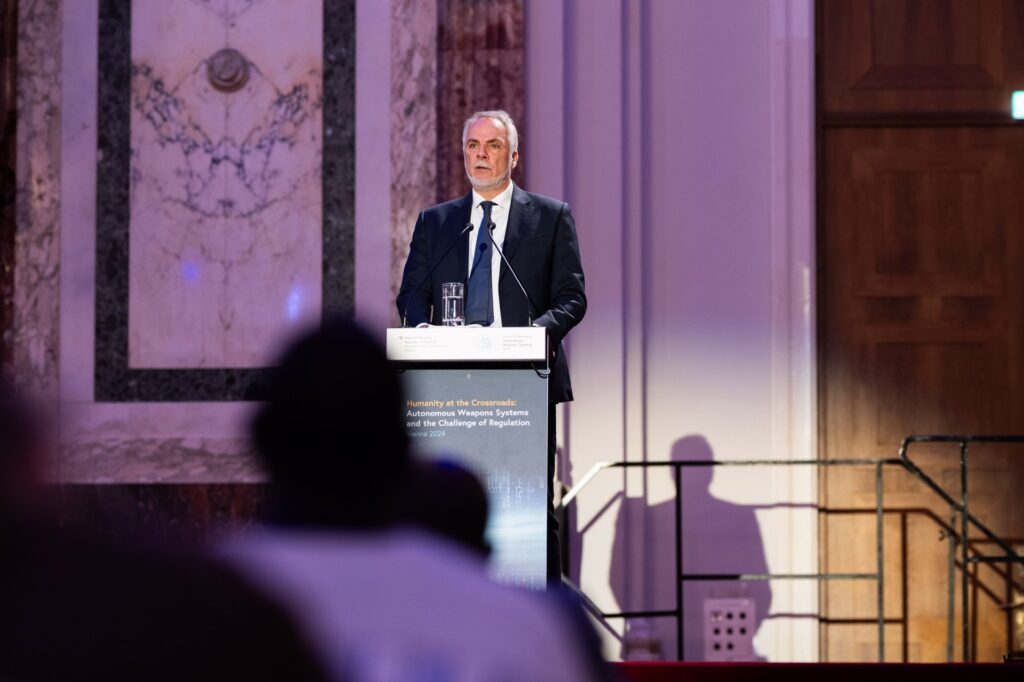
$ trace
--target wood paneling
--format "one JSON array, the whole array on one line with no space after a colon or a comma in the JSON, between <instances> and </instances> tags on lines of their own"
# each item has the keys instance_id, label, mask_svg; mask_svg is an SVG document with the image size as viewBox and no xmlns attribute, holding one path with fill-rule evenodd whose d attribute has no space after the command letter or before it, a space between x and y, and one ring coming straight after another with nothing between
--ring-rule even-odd
<instances>
[{"instance_id":1,"label":"wood paneling","mask_svg":"<svg viewBox=\"0 0 1024 682\"><path fill-rule=\"evenodd\" d=\"M901 438L914 433L1024 433L1024 200L1019 189L1024 181L1024 128L1008 121L1009 91L1024 81L1020 41L1024 34L1024 3L999 0L822 0L819 4L819 281L821 452L822 457L895 457ZM884 481L885 648L887 660L942 661L947 653L950 509L904 470L888 469ZM821 474L821 568L830 572L875 572L874 470L829 469ZM969 473L972 513L1008 540L1024 535L1024 447L976 445L971 448ZM822 587L822 651L824 661L869 661L877 657L875 583L831 581ZM972 651L977 660L997 661L1010 647L1004 605L1011 596L1003 567L980 567L971 592ZM952 495L959 495L958 449L954 446L913 446L911 457ZM960 659L959 569L953 567L956 602L952 645L955 658ZM962 112L989 115L985 125L971 125ZM997 127L990 124L1000 111L1004 118ZM977 541L977 551L997 552Z\"/></svg>"},{"instance_id":2,"label":"wood paneling","mask_svg":"<svg viewBox=\"0 0 1024 682\"><path fill-rule=\"evenodd\" d=\"M1024 205L1015 189L1024 178L1024 129L831 129L825 134L824 256L825 267L824 308L827 406L854 418L849 427L829 424L827 445L837 447L855 437L864 456L888 456L909 427L922 432L1011 432L1021 428L1019 383L1011 371L1021 368L1022 251L1019 225Z\"/></svg>"},{"instance_id":3,"label":"wood paneling","mask_svg":"<svg viewBox=\"0 0 1024 682\"><path fill-rule=\"evenodd\" d=\"M819 3L820 29L829 42L821 54L821 88L826 112L863 112L1008 111L1009 93L1024 84L1024 4L1019 0L824 0Z\"/></svg>"}]
</instances>

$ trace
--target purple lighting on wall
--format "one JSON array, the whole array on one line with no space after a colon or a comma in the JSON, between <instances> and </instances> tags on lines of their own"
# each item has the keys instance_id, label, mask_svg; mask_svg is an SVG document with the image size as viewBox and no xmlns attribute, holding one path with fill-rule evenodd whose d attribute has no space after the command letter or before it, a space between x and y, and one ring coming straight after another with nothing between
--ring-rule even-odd
<instances>
[{"instance_id":1,"label":"purple lighting on wall","mask_svg":"<svg viewBox=\"0 0 1024 682\"><path fill-rule=\"evenodd\" d=\"M294 285L287 296L285 307L286 317L289 322L293 323L299 320L303 307L303 294L301 285Z\"/></svg>"},{"instance_id":2,"label":"purple lighting on wall","mask_svg":"<svg viewBox=\"0 0 1024 682\"><path fill-rule=\"evenodd\" d=\"M196 282L199 278L199 267L196 262L189 260L183 261L181 266L183 279L187 282Z\"/></svg>"}]
</instances>

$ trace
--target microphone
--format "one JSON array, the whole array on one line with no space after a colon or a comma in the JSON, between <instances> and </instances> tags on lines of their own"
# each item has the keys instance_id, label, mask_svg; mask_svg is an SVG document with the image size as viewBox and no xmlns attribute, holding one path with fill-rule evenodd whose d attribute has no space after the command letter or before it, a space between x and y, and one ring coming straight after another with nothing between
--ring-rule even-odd
<instances>
[{"instance_id":1,"label":"microphone","mask_svg":"<svg viewBox=\"0 0 1024 682\"><path fill-rule=\"evenodd\" d=\"M430 277L440 264L447 256L464 235L470 232L474 229L473 222L468 222L457 236L449 245L440 258L434 264L411 292L403 310L402 325L403 328L407 327L408 310L412 298L420 289Z\"/></svg>"},{"instance_id":2,"label":"microphone","mask_svg":"<svg viewBox=\"0 0 1024 682\"><path fill-rule=\"evenodd\" d=\"M493 238L492 234L496 227L496 225L493 221L488 224L488 237L491 243L502 259L526 299L528 306L528 326L533 326L533 312L536 307L513 267L505 255L500 247Z\"/></svg>"}]
</instances>

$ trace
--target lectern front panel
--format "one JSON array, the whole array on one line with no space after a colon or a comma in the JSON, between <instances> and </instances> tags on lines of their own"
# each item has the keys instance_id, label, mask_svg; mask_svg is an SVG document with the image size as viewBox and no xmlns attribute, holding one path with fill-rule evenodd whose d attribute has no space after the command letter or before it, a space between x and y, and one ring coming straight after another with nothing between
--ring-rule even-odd
<instances>
[{"instance_id":1,"label":"lectern front panel","mask_svg":"<svg viewBox=\"0 0 1024 682\"><path fill-rule=\"evenodd\" d=\"M550 483L547 479L547 380L529 368L485 369L430 369L404 370L406 397L405 419L415 452L423 456L450 459L464 464L479 476L487 488L490 504L488 538L494 550L491 566L494 577L504 583L539 588L546 585L547 529L547 499Z\"/></svg>"}]
</instances>

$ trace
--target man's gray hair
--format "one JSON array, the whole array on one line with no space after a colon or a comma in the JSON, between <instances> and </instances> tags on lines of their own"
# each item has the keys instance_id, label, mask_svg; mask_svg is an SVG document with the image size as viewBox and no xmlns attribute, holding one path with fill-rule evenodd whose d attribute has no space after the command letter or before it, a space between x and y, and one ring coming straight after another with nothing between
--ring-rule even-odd
<instances>
[{"instance_id":1,"label":"man's gray hair","mask_svg":"<svg viewBox=\"0 0 1024 682\"><path fill-rule=\"evenodd\" d=\"M505 110L490 110L475 112L465 121L462 136L462 144L465 148L469 128L478 121L486 118L495 119L504 125L506 132L510 155L518 150L518 131L510 115Z\"/></svg>"}]
</instances>

